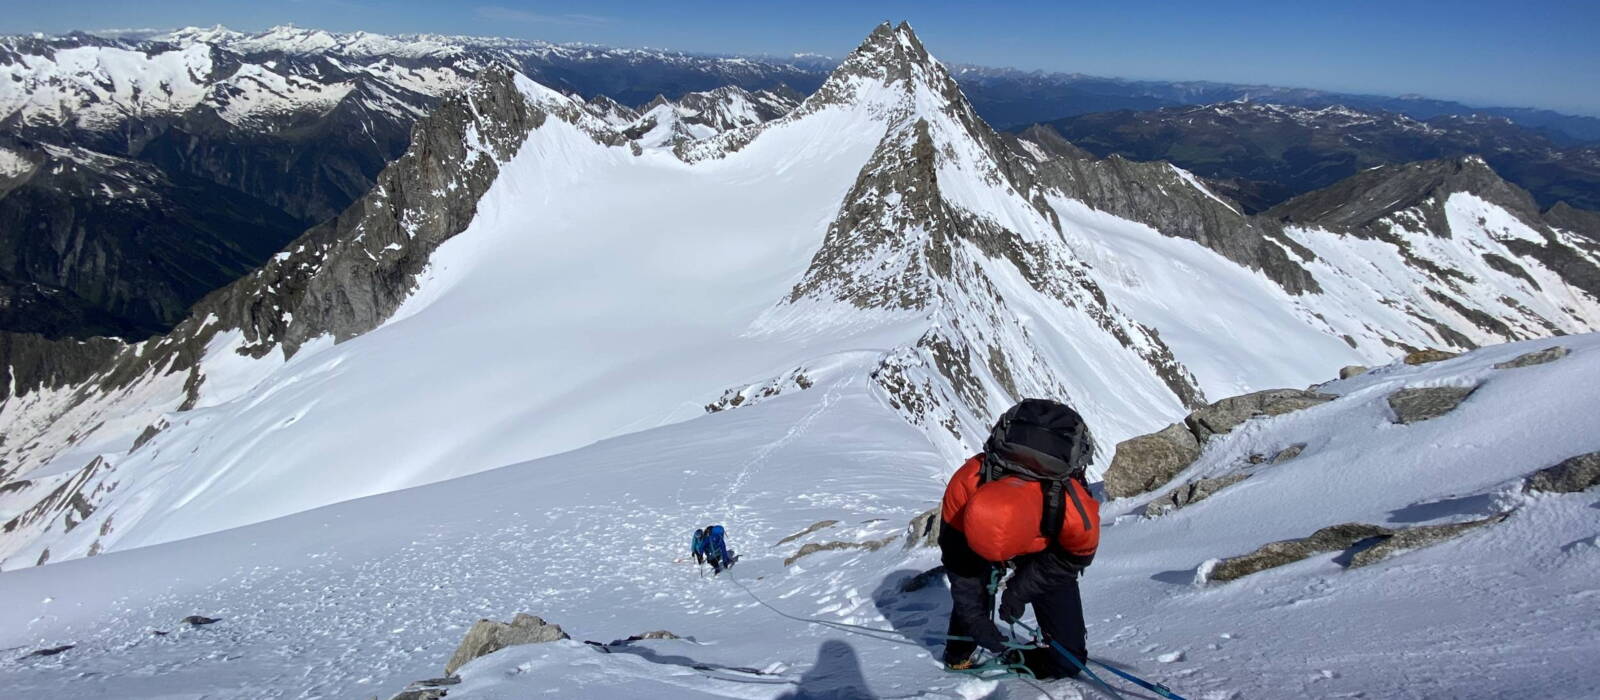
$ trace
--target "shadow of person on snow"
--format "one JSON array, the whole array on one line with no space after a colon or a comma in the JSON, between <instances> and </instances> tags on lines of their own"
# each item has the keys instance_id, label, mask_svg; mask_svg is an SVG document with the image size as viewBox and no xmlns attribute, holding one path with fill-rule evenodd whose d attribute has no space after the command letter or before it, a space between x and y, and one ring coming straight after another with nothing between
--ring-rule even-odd
<instances>
[{"instance_id":1,"label":"shadow of person on snow","mask_svg":"<svg viewBox=\"0 0 1600 700\"><path fill-rule=\"evenodd\" d=\"M925 571L903 569L888 574L871 596L877 610L897 633L918 643L936 659L942 658L950 610L950 596L943 566Z\"/></svg>"},{"instance_id":2,"label":"shadow of person on snow","mask_svg":"<svg viewBox=\"0 0 1600 700\"><path fill-rule=\"evenodd\" d=\"M869 700L875 697L867 686L856 652L849 644L836 640L828 640L821 645L815 664L802 676L795 690L780 697L780 700Z\"/></svg>"}]
</instances>

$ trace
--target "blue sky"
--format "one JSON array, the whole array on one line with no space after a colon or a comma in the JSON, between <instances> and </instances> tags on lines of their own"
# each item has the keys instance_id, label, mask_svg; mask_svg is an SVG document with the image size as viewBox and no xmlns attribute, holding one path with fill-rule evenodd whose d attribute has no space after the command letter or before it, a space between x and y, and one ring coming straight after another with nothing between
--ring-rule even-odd
<instances>
[{"instance_id":1,"label":"blue sky","mask_svg":"<svg viewBox=\"0 0 1600 700\"><path fill-rule=\"evenodd\" d=\"M724 53L821 53L838 56L850 50L879 20L909 20L935 54L944 61L1138 78L1249 82L1384 94L1418 94L1484 105L1535 106L1600 116L1600 0L1503 0L1299 2L1295 1L1103 2L1040 0L985 3L808 1L775 3L570 1L281 0L276 2L220 0L71 0L64 2L0 0L0 33L222 24L241 30L259 30L281 22L339 30L481 34Z\"/></svg>"}]
</instances>

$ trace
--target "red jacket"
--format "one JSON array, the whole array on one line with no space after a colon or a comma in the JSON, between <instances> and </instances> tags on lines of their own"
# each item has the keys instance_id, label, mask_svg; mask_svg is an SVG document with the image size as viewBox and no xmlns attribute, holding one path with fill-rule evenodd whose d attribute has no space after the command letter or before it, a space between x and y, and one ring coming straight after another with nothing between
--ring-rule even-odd
<instances>
[{"instance_id":1,"label":"red jacket","mask_svg":"<svg viewBox=\"0 0 1600 700\"><path fill-rule=\"evenodd\" d=\"M1044 494L1040 483L1009 475L980 486L983 454L968 459L951 479L945 492L942 507L942 519L946 525L962 533L972 551L990 562L1005 562L1020 556L1044 551L1048 544L1040 527L1043 511ZM1058 540L1060 547L1075 558L1088 559L1093 557L1098 547L1100 532L1098 503L1077 480L1069 478L1063 510L1063 523Z\"/></svg>"}]
</instances>

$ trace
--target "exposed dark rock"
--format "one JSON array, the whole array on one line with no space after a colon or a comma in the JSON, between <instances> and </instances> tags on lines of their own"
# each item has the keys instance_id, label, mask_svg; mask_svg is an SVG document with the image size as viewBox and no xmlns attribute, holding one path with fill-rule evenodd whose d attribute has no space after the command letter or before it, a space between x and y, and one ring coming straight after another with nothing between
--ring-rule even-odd
<instances>
[{"instance_id":1,"label":"exposed dark rock","mask_svg":"<svg viewBox=\"0 0 1600 700\"><path fill-rule=\"evenodd\" d=\"M213 624L219 622L221 618L214 618L198 615L192 615L182 619L180 622L196 627Z\"/></svg>"},{"instance_id":2,"label":"exposed dark rock","mask_svg":"<svg viewBox=\"0 0 1600 700\"><path fill-rule=\"evenodd\" d=\"M787 558L783 562L786 567L809 555L824 551L855 550L875 551L895 541L901 536L897 534L877 540L862 542L833 541L822 543L808 543L804 545L793 555Z\"/></svg>"},{"instance_id":3,"label":"exposed dark rock","mask_svg":"<svg viewBox=\"0 0 1600 700\"><path fill-rule=\"evenodd\" d=\"M519 612L510 624L481 618L475 623L445 667L445 675L454 675L456 670L470 661L510 646L551 642L570 638L559 625L547 622L541 618Z\"/></svg>"},{"instance_id":4,"label":"exposed dark rock","mask_svg":"<svg viewBox=\"0 0 1600 700\"><path fill-rule=\"evenodd\" d=\"M137 451L144 445L169 426L168 422L164 419L161 419L156 422L146 427L134 441L129 451L130 454Z\"/></svg>"},{"instance_id":5,"label":"exposed dark rock","mask_svg":"<svg viewBox=\"0 0 1600 700\"><path fill-rule=\"evenodd\" d=\"M1570 458L1556 465L1540 470L1529 477L1524 484L1524 490L1530 492L1573 493L1587 490L1600 484L1600 452L1593 452Z\"/></svg>"},{"instance_id":6,"label":"exposed dark rock","mask_svg":"<svg viewBox=\"0 0 1600 700\"><path fill-rule=\"evenodd\" d=\"M942 524L942 505L935 507L916 516L909 522L907 530L905 548L909 549L917 547L933 547L937 546Z\"/></svg>"},{"instance_id":7,"label":"exposed dark rock","mask_svg":"<svg viewBox=\"0 0 1600 700\"><path fill-rule=\"evenodd\" d=\"M1366 373L1370 368L1360 365L1351 365L1340 368L1339 377L1342 380L1349 379Z\"/></svg>"},{"instance_id":8,"label":"exposed dark rock","mask_svg":"<svg viewBox=\"0 0 1600 700\"><path fill-rule=\"evenodd\" d=\"M1337 551L1347 551L1348 559L1341 558L1351 568L1370 565L1398 553L1424 547L1450 539L1487 524L1502 521L1509 514L1500 514L1474 521L1396 529L1361 523L1348 523L1320 529L1307 538L1269 543L1248 554L1222 560L1214 564L1206 575L1207 580L1215 582L1231 581L1260 571L1285 565L1319 554Z\"/></svg>"},{"instance_id":9,"label":"exposed dark rock","mask_svg":"<svg viewBox=\"0 0 1600 700\"><path fill-rule=\"evenodd\" d=\"M49 340L40 335L0 332L0 402L9 397L13 391L18 397L37 390L56 388L84 381L104 367L128 347L120 341L104 338L96 338L85 341L63 340Z\"/></svg>"},{"instance_id":10,"label":"exposed dark rock","mask_svg":"<svg viewBox=\"0 0 1600 700\"><path fill-rule=\"evenodd\" d=\"M1347 549L1364 540L1392 535L1393 530L1379 526L1360 523L1347 523L1321 529L1306 538L1269 543L1248 554L1221 560L1212 567L1206 577L1210 581L1222 582L1234 580L1257 572L1302 560L1317 554Z\"/></svg>"},{"instance_id":11,"label":"exposed dark rock","mask_svg":"<svg viewBox=\"0 0 1600 700\"><path fill-rule=\"evenodd\" d=\"M1432 545L1458 536L1468 531L1484 525L1503 520L1506 515L1498 515L1468 522L1413 527L1398 530L1375 544L1354 553L1350 560L1349 566L1353 568L1365 566L1378 562L1395 554Z\"/></svg>"},{"instance_id":12,"label":"exposed dark rock","mask_svg":"<svg viewBox=\"0 0 1600 700\"><path fill-rule=\"evenodd\" d=\"M1200 443L1184 424L1178 423L1152 434L1133 438L1118 444L1111 464L1104 475L1105 493L1114 498L1122 498L1146 492L1167 482L1191 464L1201 453Z\"/></svg>"},{"instance_id":13,"label":"exposed dark rock","mask_svg":"<svg viewBox=\"0 0 1600 700\"><path fill-rule=\"evenodd\" d=\"M672 640L681 639L677 634L667 630L655 630L631 636L621 640L616 640L605 646L618 646L640 641L651 640Z\"/></svg>"},{"instance_id":14,"label":"exposed dark rock","mask_svg":"<svg viewBox=\"0 0 1600 700\"><path fill-rule=\"evenodd\" d=\"M1544 213L1545 221L1558 228L1584 236L1593 241L1600 242L1600 211L1576 208L1563 201L1557 203Z\"/></svg>"},{"instance_id":15,"label":"exposed dark rock","mask_svg":"<svg viewBox=\"0 0 1600 700\"><path fill-rule=\"evenodd\" d=\"M1314 260L1316 256L1283 233L1275 222L1246 217L1240 210L1196 188L1165 162L1138 162L1114 156L1103 160L1067 156L1040 164L1037 177L1040 183L1060 190L1072 198L1119 217L1147 224L1164 234L1194 241L1243 266L1262 272L1292 294L1321 292L1315 277L1285 250L1293 250L1301 260Z\"/></svg>"},{"instance_id":16,"label":"exposed dark rock","mask_svg":"<svg viewBox=\"0 0 1600 700\"><path fill-rule=\"evenodd\" d=\"M1395 416L1394 423L1409 424L1436 418L1452 411L1471 395L1477 387L1443 386L1445 387L1422 387L1401 389L1389 395L1387 401Z\"/></svg>"},{"instance_id":17,"label":"exposed dark rock","mask_svg":"<svg viewBox=\"0 0 1600 700\"><path fill-rule=\"evenodd\" d=\"M798 539L822 529L838 524L838 520L829 519L817 522L800 531L785 537L772 546L780 546Z\"/></svg>"},{"instance_id":18,"label":"exposed dark rock","mask_svg":"<svg viewBox=\"0 0 1600 700\"><path fill-rule=\"evenodd\" d=\"M1526 353L1510 360L1494 364L1494 369L1513 369L1539 365L1555 361L1565 357L1569 352L1564 346L1552 346L1536 351Z\"/></svg>"},{"instance_id":19,"label":"exposed dark rock","mask_svg":"<svg viewBox=\"0 0 1600 700\"><path fill-rule=\"evenodd\" d=\"M1307 446L1305 443L1298 443L1289 446L1281 450L1272 456L1268 463L1274 465L1278 465L1295 458L1302 454Z\"/></svg>"},{"instance_id":20,"label":"exposed dark rock","mask_svg":"<svg viewBox=\"0 0 1600 700\"><path fill-rule=\"evenodd\" d=\"M1409 353L1402 359L1405 364L1413 366L1432 363L1450 359L1459 356L1459 353L1454 353L1446 351L1434 349L1424 349Z\"/></svg>"},{"instance_id":21,"label":"exposed dark rock","mask_svg":"<svg viewBox=\"0 0 1600 700\"><path fill-rule=\"evenodd\" d=\"M1148 503L1142 513L1147 517L1155 517L1168 511L1177 509L1205 499L1227 487L1247 479L1252 475L1245 473L1234 473L1222 476L1197 480L1179 487Z\"/></svg>"},{"instance_id":22,"label":"exposed dark rock","mask_svg":"<svg viewBox=\"0 0 1600 700\"><path fill-rule=\"evenodd\" d=\"M68 644L61 646L39 649L29 653L23 657L24 659L54 656L69 650L75 648L76 644Z\"/></svg>"},{"instance_id":23,"label":"exposed dark rock","mask_svg":"<svg viewBox=\"0 0 1600 700\"><path fill-rule=\"evenodd\" d=\"M1493 269L1526 282L1536 290L1543 289L1534 279L1522 266L1502 256L1492 253L1486 253L1482 255L1485 262Z\"/></svg>"},{"instance_id":24,"label":"exposed dark rock","mask_svg":"<svg viewBox=\"0 0 1600 700\"><path fill-rule=\"evenodd\" d=\"M1305 409L1333 400L1337 396L1298 389L1275 389L1226 398L1195 411L1184 422L1202 444L1213 435L1226 434L1245 421L1258 416L1276 416Z\"/></svg>"},{"instance_id":25,"label":"exposed dark rock","mask_svg":"<svg viewBox=\"0 0 1600 700\"><path fill-rule=\"evenodd\" d=\"M1387 220L1402 225L1421 225L1423 230L1439 236L1450 236L1450 230L1443 209L1449 194L1467 192L1507 210L1537 229L1543 227L1538 208L1526 191L1505 181L1479 157L1462 157L1420 161L1362 171L1331 186L1296 197L1265 212L1264 216L1300 225L1317 226L1332 230L1381 239L1388 236ZM1393 216L1396 211L1415 211L1422 221Z\"/></svg>"},{"instance_id":26,"label":"exposed dark rock","mask_svg":"<svg viewBox=\"0 0 1600 700\"><path fill-rule=\"evenodd\" d=\"M417 681L408 685L406 689L392 697L391 700L438 700L447 696L447 687L462 683L459 676L450 675L444 677Z\"/></svg>"}]
</instances>

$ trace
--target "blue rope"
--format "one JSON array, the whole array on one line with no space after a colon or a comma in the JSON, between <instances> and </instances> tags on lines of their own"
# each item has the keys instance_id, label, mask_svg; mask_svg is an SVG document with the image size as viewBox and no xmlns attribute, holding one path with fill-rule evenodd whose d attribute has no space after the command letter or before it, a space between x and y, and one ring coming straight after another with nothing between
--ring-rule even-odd
<instances>
[{"instance_id":1,"label":"blue rope","mask_svg":"<svg viewBox=\"0 0 1600 700\"><path fill-rule=\"evenodd\" d=\"M1162 684L1146 681L1132 674L1107 663L1093 659L1089 659L1089 663L1094 663L1126 680L1171 700L1186 700Z\"/></svg>"},{"instance_id":2,"label":"blue rope","mask_svg":"<svg viewBox=\"0 0 1600 700\"><path fill-rule=\"evenodd\" d=\"M1051 638L1051 640L1045 640L1061 655L1068 659L1084 674L1090 678L1104 690L1113 697L1121 700L1123 696L1091 670L1073 654ZM1020 626L1031 634L1035 640L1044 639L1038 630L1018 621L1010 624Z\"/></svg>"}]
</instances>

